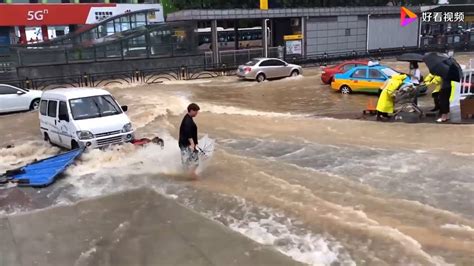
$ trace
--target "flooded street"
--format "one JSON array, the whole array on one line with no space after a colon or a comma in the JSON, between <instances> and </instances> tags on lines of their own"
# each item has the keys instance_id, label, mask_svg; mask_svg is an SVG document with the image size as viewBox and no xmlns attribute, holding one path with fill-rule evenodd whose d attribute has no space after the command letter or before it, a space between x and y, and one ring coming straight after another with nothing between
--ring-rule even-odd
<instances>
[{"instance_id":1,"label":"flooded street","mask_svg":"<svg viewBox=\"0 0 474 266\"><path fill-rule=\"evenodd\" d=\"M191 81L170 81L162 84L108 89L122 105L128 105L130 117L139 137L159 136L165 140L164 150L154 144L139 148L129 144L104 150L87 151L53 186L40 189L0 187L0 216L13 216L52 206L67 205L83 199L144 187L150 188L260 243L274 248L298 262L315 265L474 265L474 125L381 123L346 118L359 116L369 100L376 100L377 96L360 94L342 95L321 84L319 68L307 68L303 76L259 83L238 80L235 76ZM0 172L61 152L58 148L49 146L41 140L36 112L0 116ZM186 181L181 172L180 152L176 140L180 123L186 107L191 101L200 104L201 112L195 120L201 136L207 135L218 143L212 159L200 169L202 180L195 182ZM420 106L429 108L433 99L428 95L420 98ZM400 71L407 71L407 64L387 62ZM461 63L466 63L471 55L467 54L458 58ZM422 74L428 74L423 65Z\"/></svg>"}]
</instances>

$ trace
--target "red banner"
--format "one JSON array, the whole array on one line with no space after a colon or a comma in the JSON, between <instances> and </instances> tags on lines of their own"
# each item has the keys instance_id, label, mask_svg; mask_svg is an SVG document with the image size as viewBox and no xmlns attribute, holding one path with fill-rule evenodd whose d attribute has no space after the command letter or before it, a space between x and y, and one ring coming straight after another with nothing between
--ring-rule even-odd
<instances>
[{"instance_id":1,"label":"red banner","mask_svg":"<svg viewBox=\"0 0 474 266\"><path fill-rule=\"evenodd\" d=\"M0 26L30 26L53 25L85 24L89 15L90 11L92 7L112 7L117 6L114 4L0 4Z\"/></svg>"}]
</instances>

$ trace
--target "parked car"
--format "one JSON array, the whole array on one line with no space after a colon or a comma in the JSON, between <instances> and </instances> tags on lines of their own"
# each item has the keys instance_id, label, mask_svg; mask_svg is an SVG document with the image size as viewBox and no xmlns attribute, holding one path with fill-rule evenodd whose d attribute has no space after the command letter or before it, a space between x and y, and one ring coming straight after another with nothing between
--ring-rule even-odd
<instances>
[{"instance_id":1,"label":"parked car","mask_svg":"<svg viewBox=\"0 0 474 266\"><path fill-rule=\"evenodd\" d=\"M321 79L324 84L330 84L333 80L334 75L339 73L343 73L349 70L354 67L359 66L364 66L368 65L369 60L351 60L349 61L345 61L337 65L332 66L322 67L321 78Z\"/></svg>"},{"instance_id":2,"label":"parked car","mask_svg":"<svg viewBox=\"0 0 474 266\"><path fill-rule=\"evenodd\" d=\"M33 90L21 89L17 87L5 84L0 84L0 113L4 113L20 111L33 110L37 110L39 107L40 99L43 91Z\"/></svg>"},{"instance_id":3,"label":"parked car","mask_svg":"<svg viewBox=\"0 0 474 266\"><path fill-rule=\"evenodd\" d=\"M331 88L344 94L349 94L353 92L379 93L379 89L381 89L385 82L393 75L398 74L398 72L386 66L381 65L377 64L371 65L366 66L361 66L355 67L342 74L334 74L334 80L331 84ZM412 81L408 75L404 82L404 83L408 83Z\"/></svg>"},{"instance_id":4,"label":"parked car","mask_svg":"<svg viewBox=\"0 0 474 266\"><path fill-rule=\"evenodd\" d=\"M237 72L237 76L244 79L257 80L258 82L262 82L266 79L270 79L301 75L303 71L301 66L287 63L282 60L274 58L255 58L243 65L239 66Z\"/></svg>"},{"instance_id":5,"label":"parked car","mask_svg":"<svg viewBox=\"0 0 474 266\"><path fill-rule=\"evenodd\" d=\"M120 106L109 92L101 89L81 88L71 88L67 89L57 89L44 92L41 98L39 117L40 119L40 129L43 136L44 140L65 148L70 149L81 147L97 148L132 141L134 137L134 132L131 122L125 113L129 107L125 106Z\"/></svg>"}]
</instances>

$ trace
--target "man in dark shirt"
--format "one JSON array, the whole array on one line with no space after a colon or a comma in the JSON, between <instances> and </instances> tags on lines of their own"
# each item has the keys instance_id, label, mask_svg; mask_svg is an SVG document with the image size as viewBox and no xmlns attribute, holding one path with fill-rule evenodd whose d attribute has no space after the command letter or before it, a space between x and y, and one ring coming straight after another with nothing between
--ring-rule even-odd
<instances>
[{"instance_id":1,"label":"man in dark shirt","mask_svg":"<svg viewBox=\"0 0 474 266\"><path fill-rule=\"evenodd\" d=\"M181 150L181 155L182 163L185 169L188 170L193 179L197 179L198 177L196 173L196 170L199 164L199 160L198 151L196 146L198 143L198 134L197 127L193 120L193 117L196 117L200 109L198 105L192 102L187 109L188 113L184 117L181 124L179 132L179 146Z\"/></svg>"}]
</instances>

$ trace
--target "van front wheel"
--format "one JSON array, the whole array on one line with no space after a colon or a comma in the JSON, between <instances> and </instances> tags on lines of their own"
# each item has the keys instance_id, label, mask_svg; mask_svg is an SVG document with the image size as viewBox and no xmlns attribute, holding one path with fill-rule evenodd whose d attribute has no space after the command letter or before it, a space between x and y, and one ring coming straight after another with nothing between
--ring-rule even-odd
<instances>
[{"instance_id":1,"label":"van front wheel","mask_svg":"<svg viewBox=\"0 0 474 266\"><path fill-rule=\"evenodd\" d=\"M49 137L48 133L44 133L44 139L43 137L44 141L51 143L51 141Z\"/></svg>"},{"instance_id":2,"label":"van front wheel","mask_svg":"<svg viewBox=\"0 0 474 266\"><path fill-rule=\"evenodd\" d=\"M78 143L74 140L72 140L71 143L71 149L73 150L79 148L79 147Z\"/></svg>"}]
</instances>

